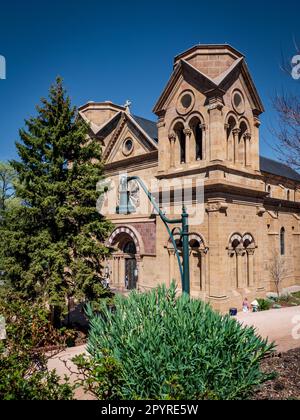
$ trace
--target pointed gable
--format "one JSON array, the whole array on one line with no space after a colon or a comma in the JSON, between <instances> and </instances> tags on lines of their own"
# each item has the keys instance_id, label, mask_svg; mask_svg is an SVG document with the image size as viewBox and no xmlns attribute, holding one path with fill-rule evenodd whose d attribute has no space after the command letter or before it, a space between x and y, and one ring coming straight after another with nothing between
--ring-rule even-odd
<instances>
[{"instance_id":1,"label":"pointed gable","mask_svg":"<svg viewBox=\"0 0 300 420\"><path fill-rule=\"evenodd\" d=\"M250 102L253 109L258 114L262 113L264 109L250 74L243 55L233 48L227 45L205 46L200 45L194 47L175 58L173 73L155 106L153 112L159 115L161 111L165 110L169 100L178 86L180 79L184 80L200 92L209 97L214 95L222 97L237 79L241 76L244 80L251 98Z\"/></svg>"},{"instance_id":2,"label":"pointed gable","mask_svg":"<svg viewBox=\"0 0 300 420\"><path fill-rule=\"evenodd\" d=\"M141 117L131 115L128 109L114 104L111 102L104 102L98 103L94 102L91 102L79 108L79 115L90 125L91 131L91 137L100 140L103 146L103 158L105 162L111 163L116 160L122 160L158 150L157 149L158 135L157 124L154 122ZM132 142L132 150L129 150L128 146L124 145L127 139Z\"/></svg>"}]
</instances>

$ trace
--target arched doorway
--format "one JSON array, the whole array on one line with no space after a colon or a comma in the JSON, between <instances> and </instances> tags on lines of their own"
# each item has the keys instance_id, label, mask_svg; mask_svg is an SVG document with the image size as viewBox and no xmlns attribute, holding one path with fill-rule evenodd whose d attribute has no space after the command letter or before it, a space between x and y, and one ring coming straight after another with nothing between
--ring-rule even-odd
<instances>
[{"instance_id":1,"label":"arched doorway","mask_svg":"<svg viewBox=\"0 0 300 420\"><path fill-rule=\"evenodd\" d=\"M112 287L121 290L125 289L128 290L132 290L138 288L138 284L141 273L141 266L143 251L143 242L138 232L133 227L125 226L124 227L120 226L114 231L108 241L108 245L114 250L109 264L111 268L111 281Z\"/></svg>"}]
</instances>

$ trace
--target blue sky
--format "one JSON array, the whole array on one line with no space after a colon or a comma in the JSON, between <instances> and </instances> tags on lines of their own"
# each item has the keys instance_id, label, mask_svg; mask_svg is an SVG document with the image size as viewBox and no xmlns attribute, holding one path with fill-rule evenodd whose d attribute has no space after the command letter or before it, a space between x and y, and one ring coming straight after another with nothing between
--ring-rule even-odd
<instances>
[{"instance_id":1,"label":"blue sky","mask_svg":"<svg viewBox=\"0 0 300 420\"><path fill-rule=\"evenodd\" d=\"M11 0L0 5L0 55L5 56L7 63L7 80L0 80L0 161L16 157L14 141L18 140L18 129L24 125L24 119L35 114L35 106L41 97L47 95L49 86L58 74L62 76L74 104L78 106L90 100L99 101L110 100L123 105L128 98L133 102L132 113L153 119L152 108L171 74L173 56L198 43L229 43L245 54L251 72L266 109L261 130L261 151L263 155L275 157L269 144L275 141L270 134L270 127L276 125L276 115L273 111L271 101L276 92L288 91L299 95L300 80L296 81L280 70L282 52L288 58L295 54L293 42L294 37L300 43L300 0L270 1L254 0L247 2L233 0L208 2L199 0L122 1L68 0L31 0L23 1Z\"/></svg>"}]
</instances>

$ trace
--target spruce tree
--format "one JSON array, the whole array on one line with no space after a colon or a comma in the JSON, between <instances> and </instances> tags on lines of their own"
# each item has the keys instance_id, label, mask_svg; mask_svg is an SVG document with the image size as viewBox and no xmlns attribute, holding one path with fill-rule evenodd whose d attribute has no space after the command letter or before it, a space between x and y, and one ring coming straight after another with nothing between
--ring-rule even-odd
<instances>
[{"instance_id":1,"label":"spruce tree","mask_svg":"<svg viewBox=\"0 0 300 420\"><path fill-rule=\"evenodd\" d=\"M41 105L37 107L37 116L26 121L26 128L20 130L20 142L16 143L20 160L11 163L18 176L17 196L22 200L23 205L8 212L5 219L5 226L0 229L1 240L5 244L4 257L4 269L9 281L17 291L22 293L24 297L35 300L40 299L48 305L65 309L70 297L81 302L86 300L94 301L106 293L101 284L101 271L103 260L109 253L109 249L104 245L113 225L97 212L96 205L99 194L96 189L97 182L103 178L103 165L101 161L101 145L88 137L88 126L77 114L76 108L71 106L71 102L63 87L62 81L59 77L50 90L49 99L41 99Z\"/></svg>"},{"instance_id":2,"label":"spruce tree","mask_svg":"<svg viewBox=\"0 0 300 420\"><path fill-rule=\"evenodd\" d=\"M10 164L6 162L0 162L0 219L1 217L1 213L5 211L9 206L14 205L15 200L15 196L14 185L16 182L16 174L14 170Z\"/></svg>"}]
</instances>

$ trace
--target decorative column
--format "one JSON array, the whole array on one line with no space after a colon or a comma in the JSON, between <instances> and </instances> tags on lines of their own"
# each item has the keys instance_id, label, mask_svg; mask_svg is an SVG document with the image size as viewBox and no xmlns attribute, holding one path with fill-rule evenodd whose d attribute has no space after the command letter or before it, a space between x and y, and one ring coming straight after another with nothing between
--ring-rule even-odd
<instances>
[{"instance_id":1,"label":"decorative column","mask_svg":"<svg viewBox=\"0 0 300 420\"><path fill-rule=\"evenodd\" d=\"M169 134L170 148L170 168L175 168L175 147L176 139L176 135L173 131L173 133Z\"/></svg>"},{"instance_id":2,"label":"decorative column","mask_svg":"<svg viewBox=\"0 0 300 420\"><path fill-rule=\"evenodd\" d=\"M222 110L224 106L222 97L220 92L214 92L215 96L210 98L209 101L208 111L209 113L209 135L210 157L210 161L225 161L224 136L224 118Z\"/></svg>"},{"instance_id":3,"label":"decorative column","mask_svg":"<svg viewBox=\"0 0 300 420\"><path fill-rule=\"evenodd\" d=\"M252 157L251 162L252 166L254 170L258 170L260 169L259 148L259 128L261 124L260 120L258 115L254 115L254 126L252 135L251 148Z\"/></svg>"},{"instance_id":4,"label":"decorative column","mask_svg":"<svg viewBox=\"0 0 300 420\"><path fill-rule=\"evenodd\" d=\"M141 281L143 277L142 268L142 257L140 255L136 255L136 268L137 272L136 285L137 290L141 290Z\"/></svg>"},{"instance_id":5,"label":"decorative column","mask_svg":"<svg viewBox=\"0 0 300 420\"><path fill-rule=\"evenodd\" d=\"M233 159L234 163L239 163L239 155L238 151L239 147L239 135L241 131L240 129L235 129L232 131L233 135L233 143L234 155Z\"/></svg>"},{"instance_id":6,"label":"decorative column","mask_svg":"<svg viewBox=\"0 0 300 420\"><path fill-rule=\"evenodd\" d=\"M224 251L224 235L224 223L226 223L225 216L228 205L223 200L209 201L206 206L206 211L208 215L208 236L209 252L205 258L205 263L207 266L206 290L209 294L209 298L217 304L215 305L222 305L222 302L227 299L229 287L228 280L224 268L227 264L227 257Z\"/></svg>"},{"instance_id":7,"label":"decorative column","mask_svg":"<svg viewBox=\"0 0 300 420\"><path fill-rule=\"evenodd\" d=\"M230 126L228 123L225 123L224 127L225 131L226 145L226 157L227 161L228 161L232 160L230 159L231 155L231 151L230 136L228 138L228 130Z\"/></svg>"},{"instance_id":8,"label":"decorative column","mask_svg":"<svg viewBox=\"0 0 300 420\"><path fill-rule=\"evenodd\" d=\"M125 285L125 258L123 257L119 257L118 260L118 269L119 279L119 283L124 289Z\"/></svg>"},{"instance_id":9,"label":"decorative column","mask_svg":"<svg viewBox=\"0 0 300 420\"><path fill-rule=\"evenodd\" d=\"M205 260L206 252L203 250L201 250L200 253L200 288L201 292L205 292L206 290L206 267Z\"/></svg>"},{"instance_id":10,"label":"decorative column","mask_svg":"<svg viewBox=\"0 0 300 420\"><path fill-rule=\"evenodd\" d=\"M250 133L246 133L244 136L245 146L245 166L247 167L251 166L251 135Z\"/></svg>"},{"instance_id":11,"label":"decorative column","mask_svg":"<svg viewBox=\"0 0 300 420\"><path fill-rule=\"evenodd\" d=\"M187 128L183 130L185 137L185 163L188 164L190 163L190 138L192 134L192 133L191 129Z\"/></svg>"},{"instance_id":12,"label":"decorative column","mask_svg":"<svg viewBox=\"0 0 300 420\"><path fill-rule=\"evenodd\" d=\"M247 266L248 270L248 287L254 287L254 255L255 251L254 247L253 249L249 248L251 249L247 249L247 258L248 262Z\"/></svg>"},{"instance_id":13,"label":"decorative column","mask_svg":"<svg viewBox=\"0 0 300 420\"><path fill-rule=\"evenodd\" d=\"M116 257L113 256L112 265L112 283L114 286L118 286L118 281L117 270Z\"/></svg>"},{"instance_id":14,"label":"decorative column","mask_svg":"<svg viewBox=\"0 0 300 420\"><path fill-rule=\"evenodd\" d=\"M169 260L169 284L166 286L170 286L170 285L172 281L176 281L175 274L175 250L171 248L168 248Z\"/></svg>"},{"instance_id":15,"label":"decorative column","mask_svg":"<svg viewBox=\"0 0 300 420\"><path fill-rule=\"evenodd\" d=\"M207 128L206 124L200 124L200 128L202 131L202 160L205 161L208 159L207 153L209 149L207 143Z\"/></svg>"},{"instance_id":16,"label":"decorative column","mask_svg":"<svg viewBox=\"0 0 300 420\"><path fill-rule=\"evenodd\" d=\"M165 112L161 112L159 118L157 125L158 130L159 148L158 146L159 151L158 164L158 171L159 173L163 173L167 170L169 169L169 161L170 149L168 146L167 142L161 141L160 140L166 137L167 133L165 121Z\"/></svg>"},{"instance_id":17,"label":"decorative column","mask_svg":"<svg viewBox=\"0 0 300 420\"><path fill-rule=\"evenodd\" d=\"M237 288L240 289L244 288L246 286L245 283L244 275L243 270L243 257L245 256L245 252L244 248L240 247L237 247L236 249L237 261Z\"/></svg>"}]
</instances>

